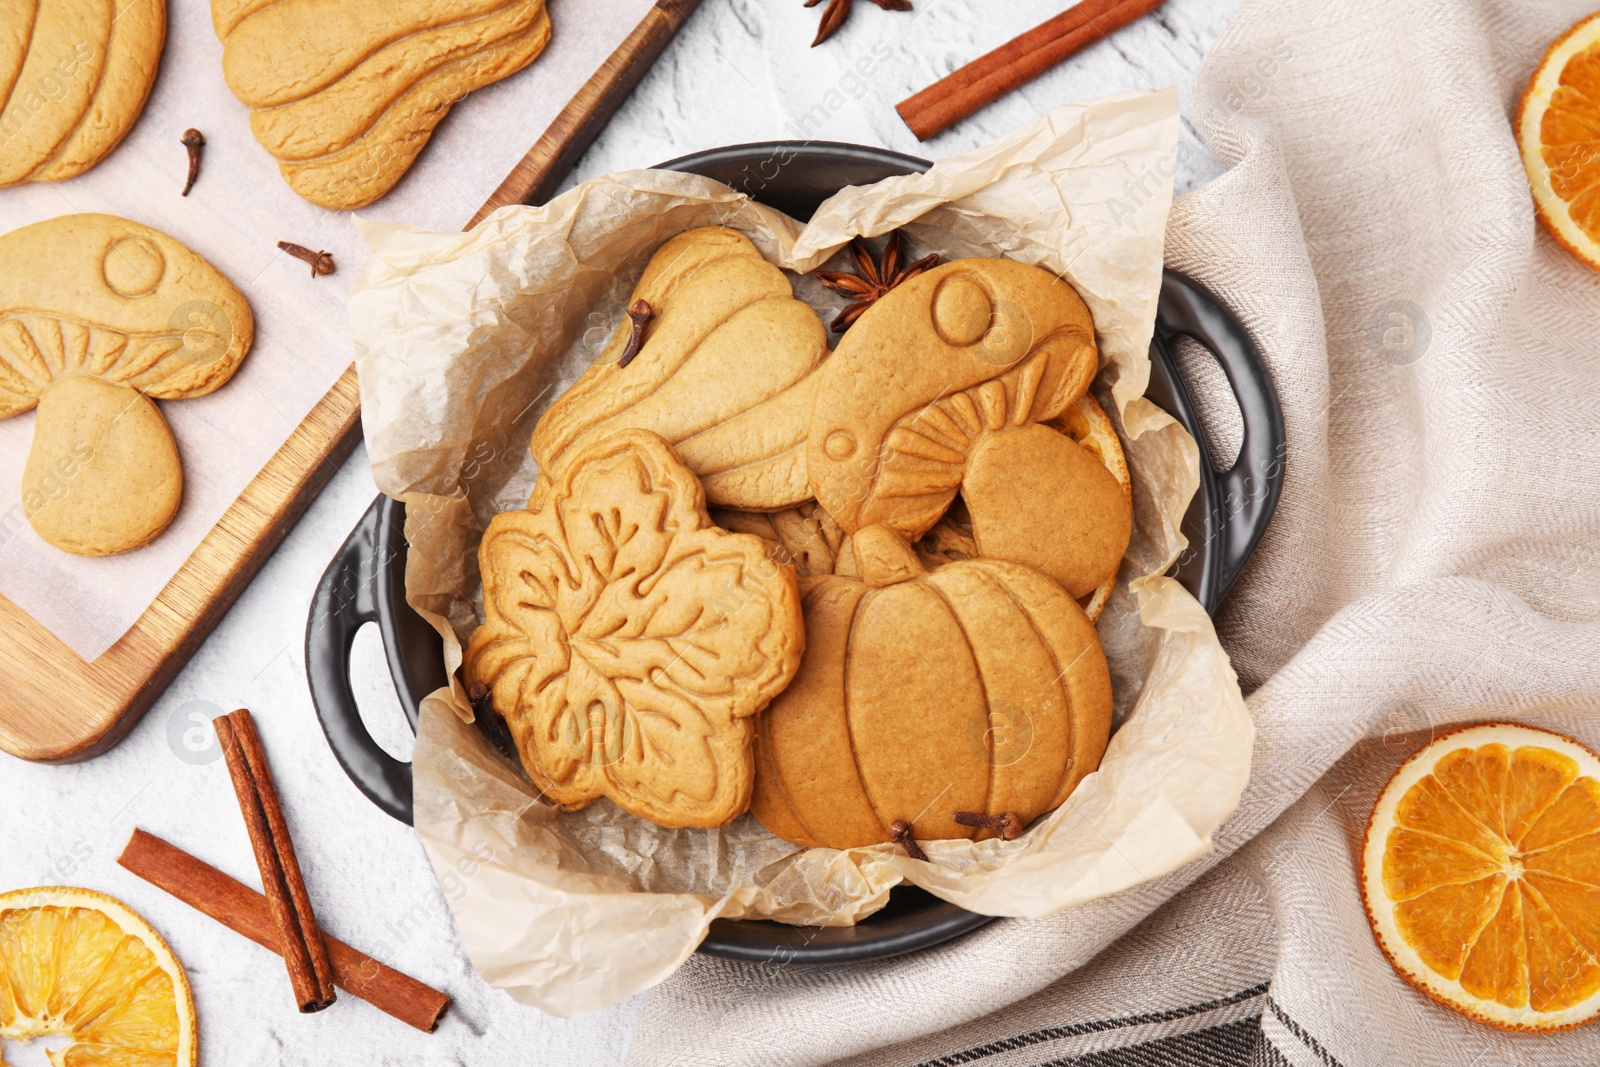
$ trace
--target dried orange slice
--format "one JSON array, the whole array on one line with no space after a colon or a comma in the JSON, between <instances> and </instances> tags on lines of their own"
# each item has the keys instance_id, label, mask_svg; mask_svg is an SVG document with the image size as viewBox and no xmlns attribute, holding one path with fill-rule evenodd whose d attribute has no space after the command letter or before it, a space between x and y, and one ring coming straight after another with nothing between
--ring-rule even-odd
<instances>
[{"instance_id":1,"label":"dried orange slice","mask_svg":"<svg viewBox=\"0 0 1600 1067\"><path fill-rule=\"evenodd\" d=\"M1577 23L1549 47L1522 97L1515 125L1517 140L1530 181L1539 218L1558 243L1591 267L1600 269L1600 13Z\"/></svg>"},{"instance_id":2,"label":"dried orange slice","mask_svg":"<svg viewBox=\"0 0 1600 1067\"><path fill-rule=\"evenodd\" d=\"M197 1061L197 1027L191 992L184 971L161 936L123 903L99 892L69 887L44 887L0 894L0 1038L27 1040L46 1035L69 1035L74 1043L46 1054L55 1067L192 1067Z\"/></svg>"},{"instance_id":3,"label":"dried orange slice","mask_svg":"<svg viewBox=\"0 0 1600 1067\"><path fill-rule=\"evenodd\" d=\"M1439 737L1402 764L1381 795L1369 821L1362 858L1361 885L1368 916L1380 948L1407 982L1438 1001L1474 1019L1503 1029L1549 1031L1580 1026L1600 1015L1600 756L1567 737L1532 727L1496 723L1463 728Z\"/></svg>"}]
</instances>

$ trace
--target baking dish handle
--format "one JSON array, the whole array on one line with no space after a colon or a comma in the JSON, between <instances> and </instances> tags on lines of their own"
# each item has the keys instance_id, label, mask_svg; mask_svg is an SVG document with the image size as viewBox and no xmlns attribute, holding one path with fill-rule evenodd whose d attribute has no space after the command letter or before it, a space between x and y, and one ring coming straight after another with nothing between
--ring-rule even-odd
<instances>
[{"instance_id":1,"label":"baking dish handle","mask_svg":"<svg viewBox=\"0 0 1600 1067\"><path fill-rule=\"evenodd\" d=\"M1202 477L1211 476L1215 488L1208 503L1211 512L1198 527L1221 541L1202 601L1215 612L1269 526L1281 494L1287 460L1285 424L1272 377L1249 332L1215 296L1194 280L1168 269L1164 273L1156 327L1157 339L1172 353L1177 337L1187 336L1209 352L1226 376L1239 409L1243 431L1239 453L1230 469L1212 473L1209 448L1202 434L1194 434L1201 452ZM1180 400L1199 418L1191 398L1185 395ZM1176 388L1188 394L1181 375L1174 375Z\"/></svg>"},{"instance_id":2,"label":"baking dish handle","mask_svg":"<svg viewBox=\"0 0 1600 1067\"><path fill-rule=\"evenodd\" d=\"M328 743L342 768L363 794L387 814L409 825L412 821L412 781L410 764L391 757L374 740L362 720L350 679L350 658L356 633L366 624L380 620L377 590L393 547L385 498L379 495L336 554L319 583L312 602L306 637L306 668L313 702ZM417 725L412 710L406 709L414 731Z\"/></svg>"}]
</instances>

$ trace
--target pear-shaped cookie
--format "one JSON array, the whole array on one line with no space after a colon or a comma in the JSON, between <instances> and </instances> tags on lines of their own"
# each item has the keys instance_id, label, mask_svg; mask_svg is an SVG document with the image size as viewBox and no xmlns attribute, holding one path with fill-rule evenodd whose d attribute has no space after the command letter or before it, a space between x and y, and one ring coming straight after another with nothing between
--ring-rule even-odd
<instances>
[{"instance_id":1,"label":"pear-shaped cookie","mask_svg":"<svg viewBox=\"0 0 1600 1067\"><path fill-rule=\"evenodd\" d=\"M183 490L176 444L154 400L182 399L207 394L229 379L251 346L254 322L245 299L223 275L193 251L158 230L114 216L79 213L35 224L0 236L0 419L38 408L22 489L23 508L35 530L48 542L79 555L110 555L141 547L160 535L176 513Z\"/></svg>"},{"instance_id":2,"label":"pear-shaped cookie","mask_svg":"<svg viewBox=\"0 0 1600 1067\"><path fill-rule=\"evenodd\" d=\"M532 452L548 477L555 478L569 453L627 427L648 429L667 439L704 483L707 500L718 506L761 511L781 510L809 499L804 452L821 368L828 355L826 332L814 310L793 297L791 285L781 270L766 261L745 235L724 227L703 227L676 235L654 253L629 302L644 300L654 313L645 330L643 346L624 367L621 360L632 326L626 319L606 349L542 417L531 440Z\"/></svg>"},{"instance_id":3,"label":"pear-shaped cookie","mask_svg":"<svg viewBox=\"0 0 1600 1067\"><path fill-rule=\"evenodd\" d=\"M70 178L89 170L115 148L138 119L156 76L165 39L166 0L6 0L0 4L0 186Z\"/></svg>"},{"instance_id":4,"label":"pear-shaped cookie","mask_svg":"<svg viewBox=\"0 0 1600 1067\"><path fill-rule=\"evenodd\" d=\"M808 478L815 497L847 532L883 523L914 539L942 516L959 488L972 448L985 433L1052 419L1085 393L1099 367L1093 324L1084 302L1065 281L1037 267L1000 259L967 259L944 264L909 280L884 295L852 325L822 369L807 444Z\"/></svg>"},{"instance_id":5,"label":"pear-shaped cookie","mask_svg":"<svg viewBox=\"0 0 1600 1067\"><path fill-rule=\"evenodd\" d=\"M492 519L479 548L486 622L472 635L463 658L467 683L488 689L494 709L506 719L530 779L558 806L575 811L603 795L634 814L667 827L719 827L747 810L754 772L751 744L755 715L789 683L800 663L805 638L794 571L770 560L761 539L714 527L707 515L700 483L657 434L630 429L596 441L571 458L537 510L505 511Z\"/></svg>"},{"instance_id":6,"label":"pear-shaped cookie","mask_svg":"<svg viewBox=\"0 0 1600 1067\"><path fill-rule=\"evenodd\" d=\"M384 195L404 175L451 107L465 95L523 69L541 53L551 37L551 23L541 0L212 0L213 25L224 45L223 72L230 90L251 112L251 129L297 194L320 206L342 210L364 206Z\"/></svg>"}]
</instances>

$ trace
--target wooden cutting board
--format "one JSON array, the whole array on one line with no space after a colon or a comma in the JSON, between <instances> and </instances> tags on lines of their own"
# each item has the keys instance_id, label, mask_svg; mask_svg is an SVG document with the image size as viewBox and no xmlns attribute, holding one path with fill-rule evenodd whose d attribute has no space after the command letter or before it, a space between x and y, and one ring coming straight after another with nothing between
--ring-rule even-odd
<instances>
[{"instance_id":1,"label":"wooden cutting board","mask_svg":"<svg viewBox=\"0 0 1600 1067\"><path fill-rule=\"evenodd\" d=\"M223 516L148 609L118 642L93 662L84 661L15 604L0 596L0 749L30 761L69 762L90 758L110 748L130 730L204 639L359 440L359 390L354 367L349 367ZM469 227L498 206L546 200L700 0L657 0L644 19L573 98L540 139L474 217Z\"/></svg>"}]
</instances>

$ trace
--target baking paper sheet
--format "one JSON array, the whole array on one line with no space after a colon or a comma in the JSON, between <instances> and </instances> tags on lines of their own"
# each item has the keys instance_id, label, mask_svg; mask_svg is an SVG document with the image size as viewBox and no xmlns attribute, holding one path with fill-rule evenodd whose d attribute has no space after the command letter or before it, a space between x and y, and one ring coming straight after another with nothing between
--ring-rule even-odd
<instances>
[{"instance_id":1,"label":"baking paper sheet","mask_svg":"<svg viewBox=\"0 0 1600 1067\"><path fill-rule=\"evenodd\" d=\"M1204 610L1177 582L1161 576L1186 545L1177 527L1198 482L1196 445L1179 424L1144 399L1177 134L1177 95L1168 89L1061 108L991 147L937 164L931 171L838 192L805 227L703 177L642 170L590 180L542 208L505 208L465 236L369 222L359 228L374 250L351 297L368 450L380 488L407 501L408 599L443 632L451 672L482 612L474 550L491 515L524 504L537 472L526 444L537 416L604 346L650 253L673 233L713 222L742 229L773 262L798 273L823 265L851 237L905 229L910 255L1004 255L1062 273L1093 312L1104 365L1097 388L1123 432L1135 485L1135 537L1100 630L1113 666L1119 724L1099 771L1084 780L1066 804L1015 842L925 842L931 863L912 862L893 844L853 850L801 849L775 838L748 815L719 830L664 831L601 801L570 815L542 805L522 771L484 736L458 692L442 689L425 700L414 758L415 824L440 878L472 884L452 904L467 950L483 977L520 1000L562 1017L595 1010L661 981L695 949L713 917L765 917L818 925L853 923L883 906L891 885L907 880L976 912L1024 916L1046 915L1166 873L1207 852L1211 833L1235 807L1248 775L1253 730L1231 668ZM830 318L842 301L809 278L795 278L797 294Z\"/></svg>"},{"instance_id":2,"label":"baking paper sheet","mask_svg":"<svg viewBox=\"0 0 1600 1067\"><path fill-rule=\"evenodd\" d=\"M54 548L36 537L22 510L23 468L33 433L33 413L0 421L0 594L18 604L85 660L96 659L137 620L221 516L352 361L344 300L367 250L352 226L352 214L318 209L293 193L250 133L247 112L223 83L222 53L205 0L168 3L169 33L160 73L142 117L123 144L95 169L69 182L31 184L0 190L0 232L63 214L105 211L159 228L201 253L234 282L252 305L256 327L255 347L231 382L208 397L160 403L179 445L185 474L184 500L174 524L148 548L109 559L84 559ZM643 17L652 0L550 0L553 42L528 69L464 98L436 130L431 142L395 190L360 214L450 230L465 224L582 84ZM307 265L277 250L279 239L333 252L339 273L312 281ZM207 140L201 178L187 198L180 197L188 160L179 138L188 127L200 128Z\"/></svg>"}]
</instances>

